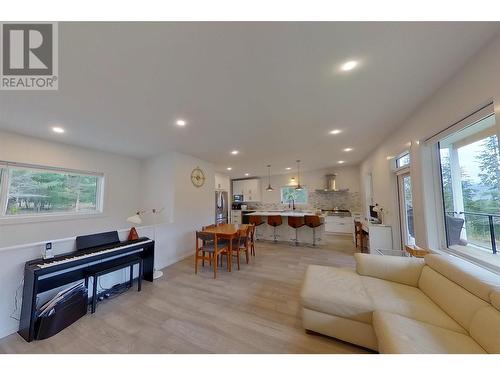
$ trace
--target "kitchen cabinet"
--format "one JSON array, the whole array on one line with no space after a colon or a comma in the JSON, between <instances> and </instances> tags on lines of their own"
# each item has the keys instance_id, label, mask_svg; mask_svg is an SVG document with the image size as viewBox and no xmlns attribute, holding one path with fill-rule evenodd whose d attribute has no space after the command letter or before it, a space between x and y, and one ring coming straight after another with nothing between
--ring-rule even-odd
<instances>
[{"instance_id":1,"label":"kitchen cabinet","mask_svg":"<svg viewBox=\"0 0 500 375\"><path fill-rule=\"evenodd\" d=\"M261 200L261 184L260 179L247 179L245 180L237 180L233 181L233 195L243 195L244 199L244 202L257 202Z\"/></svg>"},{"instance_id":2,"label":"kitchen cabinet","mask_svg":"<svg viewBox=\"0 0 500 375\"><path fill-rule=\"evenodd\" d=\"M241 225L242 223L242 211L240 210L232 210L231 213L231 223L234 224Z\"/></svg>"},{"instance_id":3,"label":"kitchen cabinet","mask_svg":"<svg viewBox=\"0 0 500 375\"><path fill-rule=\"evenodd\" d=\"M224 191L225 191L229 192L230 188L230 181L229 177L221 174L216 173L215 176L215 190Z\"/></svg>"},{"instance_id":4,"label":"kitchen cabinet","mask_svg":"<svg viewBox=\"0 0 500 375\"><path fill-rule=\"evenodd\" d=\"M353 232L353 226L354 228L353 219L351 216L326 216L325 221L325 232L333 233L350 234Z\"/></svg>"}]
</instances>

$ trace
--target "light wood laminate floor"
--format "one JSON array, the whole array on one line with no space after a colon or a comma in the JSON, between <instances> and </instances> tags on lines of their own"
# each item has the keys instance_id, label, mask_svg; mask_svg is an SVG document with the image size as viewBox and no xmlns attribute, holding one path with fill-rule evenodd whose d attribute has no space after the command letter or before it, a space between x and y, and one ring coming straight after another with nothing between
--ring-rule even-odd
<instances>
[{"instance_id":1,"label":"light wood laminate floor","mask_svg":"<svg viewBox=\"0 0 500 375\"><path fill-rule=\"evenodd\" d=\"M100 303L95 314L89 314L55 336L46 340L27 343L19 335L14 334L0 340L0 353L366 353L364 349L328 337L306 334L301 325L299 294L304 273L308 264L317 264L348 267L354 267L352 236L327 236L325 243L321 248L292 247L285 244L257 242L256 253L248 265L243 261L241 270L229 273L223 269L214 281L211 267L200 268L198 275L194 275L193 256L164 269L164 276L153 283L145 282L141 293L133 289L117 297Z\"/></svg>"}]
</instances>

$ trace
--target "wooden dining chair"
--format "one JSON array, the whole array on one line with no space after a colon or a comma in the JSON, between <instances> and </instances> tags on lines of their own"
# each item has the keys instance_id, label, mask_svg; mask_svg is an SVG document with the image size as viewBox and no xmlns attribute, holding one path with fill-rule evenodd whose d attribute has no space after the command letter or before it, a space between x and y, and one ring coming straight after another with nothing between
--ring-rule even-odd
<instances>
[{"instance_id":1,"label":"wooden dining chair","mask_svg":"<svg viewBox=\"0 0 500 375\"><path fill-rule=\"evenodd\" d=\"M246 263L249 264L249 252L250 240L249 242L251 228L249 224L244 231L240 230L237 235L233 240L232 247L233 257L237 257L237 262L238 270L240 270L240 253L244 250L246 257Z\"/></svg>"},{"instance_id":2,"label":"wooden dining chair","mask_svg":"<svg viewBox=\"0 0 500 375\"><path fill-rule=\"evenodd\" d=\"M355 246L357 249L358 245L358 238L360 244L361 252L363 252L364 246L363 241L364 243L364 235L362 226L362 222L358 221L354 221L355 233L354 232L355 240Z\"/></svg>"},{"instance_id":3,"label":"wooden dining chair","mask_svg":"<svg viewBox=\"0 0 500 375\"><path fill-rule=\"evenodd\" d=\"M250 252L252 256L255 256L255 249L256 225L249 224L250 229L249 244L250 248Z\"/></svg>"},{"instance_id":4,"label":"wooden dining chair","mask_svg":"<svg viewBox=\"0 0 500 375\"><path fill-rule=\"evenodd\" d=\"M217 235L214 233L200 231L196 231L195 266L195 274L197 274L198 266L198 262L201 258L204 264L205 259L209 261L212 266L213 263L214 273L214 280L217 275L218 261L220 256L226 255L226 260L229 265L229 254L228 250L227 243L218 241ZM206 255L208 252L208 256Z\"/></svg>"}]
</instances>

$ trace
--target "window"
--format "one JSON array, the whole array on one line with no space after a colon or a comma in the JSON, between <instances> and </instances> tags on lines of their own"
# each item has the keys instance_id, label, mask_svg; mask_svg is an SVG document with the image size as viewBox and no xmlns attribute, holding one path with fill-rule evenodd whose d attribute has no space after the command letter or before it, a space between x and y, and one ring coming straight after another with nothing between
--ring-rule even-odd
<instances>
[{"instance_id":1,"label":"window","mask_svg":"<svg viewBox=\"0 0 500 375\"><path fill-rule=\"evenodd\" d=\"M409 165L410 163L410 157L409 153L406 153L396 158L396 168L401 168Z\"/></svg>"},{"instance_id":2,"label":"window","mask_svg":"<svg viewBox=\"0 0 500 375\"><path fill-rule=\"evenodd\" d=\"M29 166L12 163L0 164L0 198L1 206L0 216L7 217L29 216L46 214L69 213L77 214L102 212L102 201L101 196L103 176L99 174L57 169L47 167Z\"/></svg>"},{"instance_id":3,"label":"window","mask_svg":"<svg viewBox=\"0 0 500 375\"><path fill-rule=\"evenodd\" d=\"M290 203L293 201L297 204L307 204L308 198L308 193L307 188L303 187L303 189L301 190L296 190L294 186L290 187L282 187L281 190L281 201L284 203Z\"/></svg>"},{"instance_id":4,"label":"window","mask_svg":"<svg viewBox=\"0 0 500 375\"><path fill-rule=\"evenodd\" d=\"M439 151L442 193L443 200L446 238L446 243L448 248L472 254L479 252L496 253L500 240L500 155L495 116L490 114L446 136L439 141Z\"/></svg>"}]
</instances>

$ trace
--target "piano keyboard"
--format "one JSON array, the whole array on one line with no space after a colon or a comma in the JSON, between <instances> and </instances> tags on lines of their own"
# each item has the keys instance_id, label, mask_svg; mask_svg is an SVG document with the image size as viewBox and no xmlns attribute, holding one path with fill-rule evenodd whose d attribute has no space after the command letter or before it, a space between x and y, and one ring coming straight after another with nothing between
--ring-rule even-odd
<instances>
[{"instance_id":1,"label":"piano keyboard","mask_svg":"<svg viewBox=\"0 0 500 375\"><path fill-rule=\"evenodd\" d=\"M79 255L71 256L67 258L59 260L45 262L41 264L36 265L41 269L49 268L63 264L68 263L87 258L89 258L108 253L110 253L136 246L153 242L152 240L148 240L139 242L123 246L115 247L101 251L86 253Z\"/></svg>"}]
</instances>

